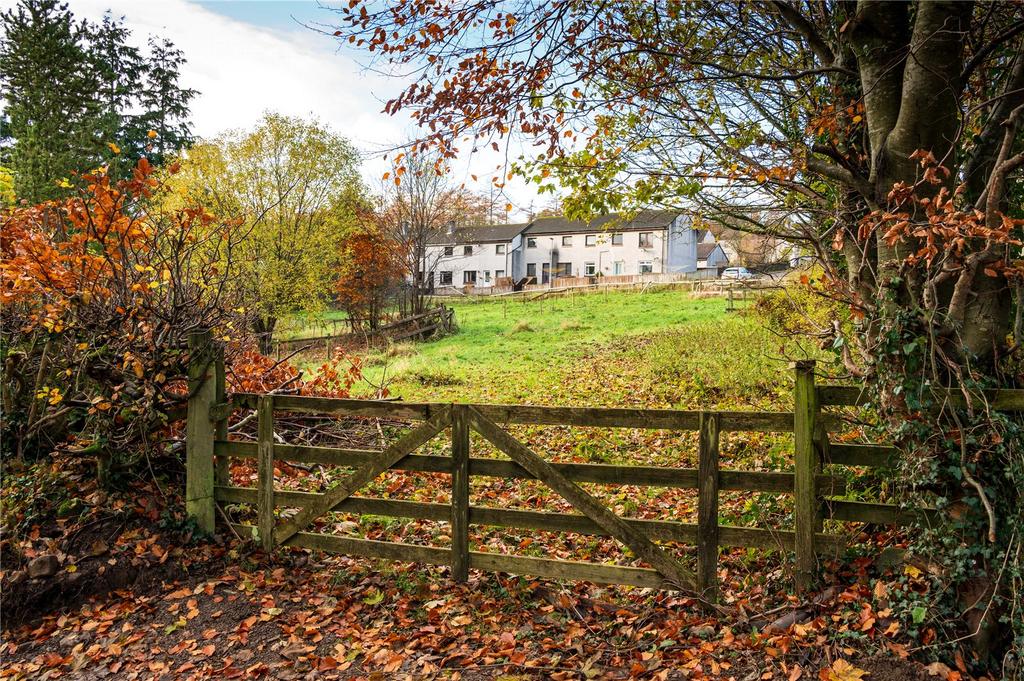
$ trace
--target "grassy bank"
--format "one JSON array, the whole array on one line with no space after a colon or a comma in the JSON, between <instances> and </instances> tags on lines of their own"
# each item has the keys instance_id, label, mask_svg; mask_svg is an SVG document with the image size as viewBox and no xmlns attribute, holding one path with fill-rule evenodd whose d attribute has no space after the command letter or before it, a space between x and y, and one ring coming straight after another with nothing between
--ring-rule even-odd
<instances>
[{"instance_id":1,"label":"grassy bank","mask_svg":"<svg viewBox=\"0 0 1024 681\"><path fill-rule=\"evenodd\" d=\"M625 405L658 407L743 406L760 409L789 399L790 382L785 356L804 356L803 350L785 345L750 316L726 312L726 300L713 298L693 299L683 292L669 290L657 292L613 292L526 302L494 300L454 303L459 333L427 343L401 343L365 356L364 371L369 385L359 387L361 393L373 386L386 385L391 395L414 400L462 400L610 406Z\"/></svg>"}]
</instances>

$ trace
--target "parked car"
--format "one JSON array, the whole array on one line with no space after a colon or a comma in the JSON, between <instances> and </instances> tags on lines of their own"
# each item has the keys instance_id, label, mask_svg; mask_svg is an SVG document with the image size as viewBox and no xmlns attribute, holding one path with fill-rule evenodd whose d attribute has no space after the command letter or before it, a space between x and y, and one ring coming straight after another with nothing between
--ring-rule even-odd
<instances>
[{"instance_id":1,"label":"parked car","mask_svg":"<svg viewBox=\"0 0 1024 681\"><path fill-rule=\"evenodd\" d=\"M729 267L724 270L721 276L725 279L733 279L742 280L754 278L756 275L745 267Z\"/></svg>"}]
</instances>

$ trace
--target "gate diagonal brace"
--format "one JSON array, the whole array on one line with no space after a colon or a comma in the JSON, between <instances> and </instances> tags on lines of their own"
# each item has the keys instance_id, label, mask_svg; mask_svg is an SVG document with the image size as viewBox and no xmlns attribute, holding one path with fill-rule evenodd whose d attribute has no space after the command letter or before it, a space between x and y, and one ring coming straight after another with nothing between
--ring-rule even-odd
<instances>
[{"instance_id":1,"label":"gate diagonal brace","mask_svg":"<svg viewBox=\"0 0 1024 681\"><path fill-rule=\"evenodd\" d=\"M470 407L468 411L469 422L474 429L536 478L549 486L600 527L625 545L639 557L653 567L680 590L694 591L695 579L694 574L681 565L677 560L635 528L629 525L607 508L596 498L567 478L555 468L474 408Z\"/></svg>"},{"instance_id":2,"label":"gate diagonal brace","mask_svg":"<svg viewBox=\"0 0 1024 681\"><path fill-rule=\"evenodd\" d=\"M446 408L418 428L408 433L322 495L276 529L274 536L275 545L282 545L318 518L332 510L339 504L446 428L450 420L450 409Z\"/></svg>"}]
</instances>

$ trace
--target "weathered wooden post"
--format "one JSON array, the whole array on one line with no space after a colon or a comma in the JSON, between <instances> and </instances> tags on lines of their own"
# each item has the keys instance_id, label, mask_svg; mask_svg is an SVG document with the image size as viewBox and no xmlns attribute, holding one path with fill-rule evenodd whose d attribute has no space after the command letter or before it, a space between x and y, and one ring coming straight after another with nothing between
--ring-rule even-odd
<instances>
[{"instance_id":1,"label":"weathered wooden post","mask_svg":"<svg viewBox=\"0 0 1024 681\"><path fill-rule=\"evenodd\" d=\"M452 578L459 583L468 580L469 561L469 495L470 491L469 478L470 434L466 415L467 409L465 405L452 405L451 412L452 456L452 491L451 514L452 549Z\"/></svg>"},{"instance_id":2,"label":"weathered wooden post","mask_svg":"<svg viewBox=\"0 0 1024 681\"><path fill-rule=\"evenodd\" d=\"M257 448L258 518L257 523L261 548L267 551L274 549L274 434L273 395L260 395L257 402L258 434Z\"/></svg>"},{"instance_id":3,"label":"weathered wooden post","mask_svg":"<svg viewBox=\"0 0 1024 681\"><path fill-rule=\"evenodd\" d=\"M210 419L210 410L217 398L216 366L212 335L209 330L192 331L188 337L189 357L188 377L189 395L187 406L186 445L186 514L195 520L197 528L205 534L212 534L215 529L214 470L214 426Z\"/></svg>"},{"instance_id":4,"label":"weathered wooden post","mask_svg":"<svg viewBox=\"0 0 1024 681\"><path fill-rule=\"evenodd\" d=\"M814 374L815 360L802 360L792 364L795 380L794 423L795 467L794 484L796 583L798 590L807 590L816 579L815 535L821 526L820 509L816 487L816 476L820 469L821 463L814 441L818 417L818 406Z\"/></svg>"},{"instance_id":5,"label":"weathered wooden post","mask_svg":"<svg viewBox=\"0 0 1024 681\"><path fill-rule=\"evenodd\" d=\"M214 380L215 384L214 396L215 404L220 405L227 403L225 361L225 352L223 343L215 343L213 350ZM224 456L217 456L215 460L215 485L224 486L230 485L230 457ZM229 411L224 411L214 423L214 439L224 441L228 439L228 423Z\"/></svg>"},{"instance_id":6,"label":"weathered wooden post","mask_svg":"<svg viewBox=\"0 0 1024 681\"><path fill-rule=\"evenodd\" d=\"M713 602L717 601L717 570L719 550L718 500L719 480L719 437L720 415L713 412L701 412L699 428L698 474L697 562L696 581L697 590L706 599Z\"/></svg>"}]
</instances>

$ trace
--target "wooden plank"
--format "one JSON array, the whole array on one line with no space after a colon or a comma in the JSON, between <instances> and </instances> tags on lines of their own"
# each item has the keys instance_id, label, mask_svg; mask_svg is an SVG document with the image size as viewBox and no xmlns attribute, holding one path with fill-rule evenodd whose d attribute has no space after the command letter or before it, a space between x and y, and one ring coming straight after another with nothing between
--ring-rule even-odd
<instances>
[{"instance_id":1,"label":"wooden plank","mask_svg":"<svg viewBox=\"0 0 1024 681\"><path fill-rule=\"evenodd\" d=\"M698 469L599 464L551 463L553 467L574 482L623 485L654 486L693 489L698 487ZM275 456L279 460L354 467L363 464L379 455L379 451L287 445L275 445ZM725 491L754 491L787 494L792 494L794 486L793 472L781 472L722 470L720 474L719 489ZM535 479L531 473L515 462L496 459L470 458L470 475L516 479ZM450 457L411 454L392 467L396 470L448 473L452 470ZM256 446L254 442L216 441L214 451L219 455L251 459L256 457ZM837 476L820 474L815 477L819 495L840 495L846 492L845 480Z\"/></svg>"},{"instance_id":2,"label":"wooden plank","mask_svg":"<svg viewBox=\"0 0 1024 681\"><path fill-rule=\"evenodd\" d=\"M410 403L398 401L359 400L349 399L312 397L291 395L277 395L275 408L284 411L346 415L364 417L417 420L428 420L437 413L447 412L448 406L443 404ZM254 408L259 395L251 393L235 393L232 397L233 401L240 406Z\"/></svg>"},{"instance_id":3,"label":"wooden plank","mask_svg":"<svg viewBox=\"0 0 1024 681\"><path fill-rule=\"evenodd\" d=\"M667 581L658 571L649 569L582 562L478 552L474 551L470 555L471 566L476 569L560 580L579 580L607 584L624 584L643 588L670 589L677 588Z\"/></svg>"},{"instance_id":4,"label":"wooden plank","mask_svg":"<svg viewBox=\"0 0 1024 681\"><path fill-rule=\"evenodd\" d=\"M862 406L868 404L870 400L870 396L862 386L821 385L816 388L818 402L820 406Z\"/></svg>"},{"instance_id":5,"label":"wooden plank","mask_svg":"<svg viewBox=\"0 0 1024 681\"><path fill-rule=\"evenodd\" d=\"M610 536L607 532L584 515L472 506L469 510L469 524L604 536ZM357 514L369 514L388 517L413 518L446 522L450 520L450 505L444 504L351 496L339 504L333 511ZM795 534L789 530L783 530L719 525L719 545L726 547L746 547L773 550L792 550ZM695 544L697 535L697 524L670 521L632 519L623 519L653 540ZM229 503L257 503L258 496L256 488L230 487L216 487L216 499ZM276 491L275 500L278 507L303 507L321 495L308 492ZM840 546L839 539L830 535L820 534L815 537L818 550L833 550Z\"/></svg>"},{"instance_id":6,"label":"wooden plank","mask_svg":"<svg viewBox=\"0 0 1024 681\"><path fill-rule=\"evenodd\" d=\"M698 431L700 412L679 410L537 406L525 405L470 405L464 406L472 407L488 419L501 424L560 425L569 426L683 430ZM447 404L364 400L283 395L278 397L277 409L288 411L323 413L367 417L426 420L439 410L448 409ZM793 415L789 412L759 412L719 411L721 431L791 432ZM241 406L254 406L256 395L249 393L235 393L232 399Z\"/></svg>"},{"instance_id":7,"label":"wooden plank","mask_svg":"<svg viewBox=\"0 0 1024 681\"><path fill-rule=\"evenodd\" d=\"M850 522L860 522L876 524L908 526L923 522L927 524L938 520L936 509L911 509L889 504L825 498L823 502L824 514L832 519Z\"/></svg>"},{"instance_id":8,"label":"wooden plank","mask_svg":"<svg viewBox=\"0 0 1024 681\"><path fill-rule=\"evenodd\" d=\"M851 466L886 467L894 466L898 461L898 450L894 447L885 445L865 444L850 444L830 443L825 459L827 463Z\"/></svg>"},{"instance_id":9,"label":"wooden plank","mask_svg":"<svg viewBox=\"0 0 1024 681\"><path fill-rule=\"evenodd\" d=\"M450 557L449 549L403 543L380 541L307 532L299 532L288 539L284 545L320 550L347 555L387 559L399 561L441 565L448 564ZM253 526L241 524L232 525L241 536L252 532Z\"/></svg>"},{"instance_id":10,"label":"wooden plank","mask_svg":"<svg viewBox=\"0 0 1024 681\"><path fill-rule=\"evenodd\" d=\"M259 492L257 510L259 537L261 547L266 551L271 551L274 547L275 506L274 495L274 396L264 395L259 398L257 409L258 427L257 488Z\"/></svg>"},{"instance_id":11,"label":"wooden plank","mask_svg":"<svg viewBox=\"0 0 1024 681\"><path fill-rule=\"evenodd\" d=\"M509 556L498 554L470 552L470 566L478 569L528 575L544 578L591 581L596 583L621 584L651 588L671 588L656 570L536 558ZM314 533L300 532L288 540L287 545L326 551L340 554L426 564L444 565L449 563L450 553L447 549L403 543L387 542ZM241 524L232 524L239 534L252 532L252 526Z\"/></svg>"},{"instance_id":12,"label":"wooden plank","mask_svg":"<svg viewBox=\"0 0 1024 681\"><path fill-rule=\"evenodd\" d=\"M469 521L470 487L469 463L470 455L470 436L465 407L453 405L451 417L452 457L451 462L452 484L451 511L451 534L452 538L451 561L453 579L457 582L464 582L468 579L469 563Z\"/></svg>"},{"instance_id":13,"label":"wooden plank","mask_svg":"<svg viewBox=\"0 0 1024 681\"><path fill-rule=\"evenodd\" d=\"M468 408L468 417L473 428L510 457L559 494L601 527L632 550L636 555L660 572L664 577L681 589L693 589L695 576L645 536L606 508L602 503L567 478L521 443L516 440L473 408Z\"/></svg>"},{"instance_id":14,"label":"wooden plank","mask_svg":"<svg viewBox=\"0 0 1024 681\"><path fill-rule=\"evenodd\" d=\"M812 359L793 363L795 383L794 398L795 407L793 428L795 453L794 460L794 498L796 569L795 573L797 588L806 591L813 583L816 573L816 558L814 546L814 537L820 526L819 504L817 500L815 478L820 466L814 440L817 424L818 406L814 378L815 363Z\"/></svg>"},{"instance_id":15,"label":"wooden plank","mask_svg":"<svg viewBox=\"0 0 1024 681\"><path fill-rule=\"evenodd\" d=\"M976 408L986 407L996 411L1024 411L1024 389L993 389L982 391L978 394L972 395L972 402ZM863 388L856 386L823 385L818 388L819 403L823 405L848 406L862 406L868 404L870 397ZM939 403L947 400L958 406L964 406L966 402L960 389L934 388L929 397Z\"/></svg>"},{"instance_id":16,"label":"wooden plank","mask_svg":"<svg viewBox=\"0 0 1024 681\"><path fill-rule=\"evenodd\" d=\"M717 601L717 573L719 546L718 507L719 458L719 417L716 413L702 415L698 452L699 467L698 480L697 558L696 585L699 592L708 600L713 602Z\"/></svg>"},{"instance_id":17,"label":"wooden plank","mask_svg":"<svg viewBox=\"0 0 1024 681\"><path fill-rule=\"evenodd\" d=\"M203 534L212 534L215 530L215 509L214 494L215 478L214 455L214 440L215 428L209 417L210 407L216 399L216 380L212 333L206 330L189 333L188 340L190 359L188 369L188 381L189 397L187 407L186 438L186 486L185 495L187 515L195 520L196 526Z\"/></svg>"},{"instance_id":18,"label":"wooden plank","mask_svg":"<svg viewBox=\"0 0 1024 681\"><path fill-rule=\"evenodd\" d=\"M305 507L288 521L280 526L275 533L276 544L282 544L296 533L310 524L313 520L334 508L337 504L364 486L411 452L431 439L449 423L449 414L446 409L432 417L423 425L407 434L332 488L316 501Z\"/></svg>"}]
</instances>

